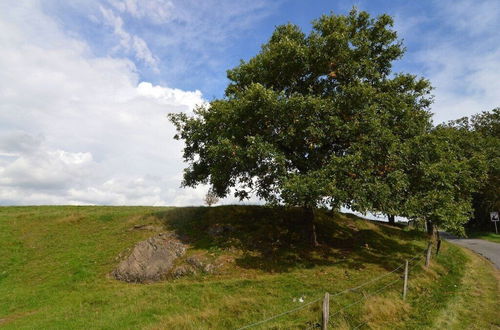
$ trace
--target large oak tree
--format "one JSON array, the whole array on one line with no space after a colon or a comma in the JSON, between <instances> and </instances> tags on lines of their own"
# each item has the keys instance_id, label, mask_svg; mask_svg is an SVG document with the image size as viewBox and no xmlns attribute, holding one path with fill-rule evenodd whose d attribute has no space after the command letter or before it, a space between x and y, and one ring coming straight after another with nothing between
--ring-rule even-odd
<instances>
[{"instance_id":1,"label":"large oak tree","mask_svg":"<svg viewBox=\"0 0 500 330\"><path fill-rule=\"evenodd\" d=\"M298 206L304 209L313 244L317 244L314 220L314 209L319 206L328 206L337 209L343 205L361 211L373 210L385 213L398 214L401 203L393 200L399 192L407 191L408 180L401 168L408 140L425 133L430 129L429 97L430 85L428 81L408 74L392 72L392 63L403 55L405 49L392 28L393 20L387 14L372 19L367 12L353 10L347 15L326 15L313 22L312 30L307 36L298 26L290 24L278 26L269 40L255 57L228 71L229 84L224 97L210 102L210 106L199 106L192 115L181 113L169 115L179 131L175 138L185 141L184 158L190 165L185 169L183 185L209 184L218 196L225 197L233 188L235 196L244 199L254 194L269 203Z\"/></svg>"}]
</instances>

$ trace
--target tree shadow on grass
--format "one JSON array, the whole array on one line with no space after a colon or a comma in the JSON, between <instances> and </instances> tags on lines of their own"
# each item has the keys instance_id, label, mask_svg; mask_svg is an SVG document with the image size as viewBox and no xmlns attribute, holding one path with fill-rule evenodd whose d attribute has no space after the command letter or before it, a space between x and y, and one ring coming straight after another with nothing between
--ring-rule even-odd
<instances>
[{"instance_id":1,"label":"tree shadow on grass","mask_svg":"<svg viewBox=\"0 0 500 330\"><path fill-rule=\"evenodd\" d=\"M354 222L366 221L352 215L344 215L320 210L316 212L317 229L320 246L315 248L310 245L309 234L303 221L305 213L299 208L252 206L222 206L218 207L199 207L175 208L151 214L162 222L166 229L176 232L180 239L190 244L192 248L206 250L236 249L242 251L235 260L238 266L248 269L257 269L272 273L287 272L294 268L311 268L317 266L330 266L336 264L342 264L349 268L356 269L364 268L366 263L377 264L389 270L398 266L401 261L394 257L398 253L413 255L419 252L418 247L410 243L401 243L391 237L410 240L415 238L408 233L392 227L379 225L379 230L363 229Z\"/></svg>"}]
</instances>

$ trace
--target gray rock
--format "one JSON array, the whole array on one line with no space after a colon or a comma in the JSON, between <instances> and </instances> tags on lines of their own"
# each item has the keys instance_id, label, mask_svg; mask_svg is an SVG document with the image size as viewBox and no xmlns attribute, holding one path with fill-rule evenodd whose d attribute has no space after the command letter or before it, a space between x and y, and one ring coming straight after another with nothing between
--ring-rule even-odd
<instances>
[{"instance_id":1,"label":"gray rock","mask_svg":"<svg viewBox=\"0 0 500 330\"><path fill-rule=\"evenodd\" d=\"M201 271L204 267L206 263L206 262L205 258L198 256L192 256L188 258L187 257L186 262L194 267L200 269Z\"/></svg>"},{"instance_id":2,"label":"gray rock","mask_svg":"<svg viewBox=\"0 0 500 330\"><path fill-rule=\"evenodd\" d=\"M215 272L216 268L215 264L210 263L208 259L203 256L196 256L196 255L190 257L186 259L186 262L193 267L200 271L208 274L212 274Z\"/></svg>"},{"instance_id":3,"label":"gray rock","mask_svg":"<svg viewBox=\"0 0 500 330\"><path fill-rule=\"evenodd\" d=\"M207 264L203 267L203 271L208 274L214 274L216 270L216 266L213 264Z\"/></svg>"},{"instance_id":4,"label":"gray rock","mask_svg":"<svg viewBox=\"0 0 500 330\"><path fill-rule=\"evenodd\" d=\"M174 235L162 233L149 238L136 244L131 253L126 259L122 261L112 273L115 278L122 281L131 282L137 282L141 283L158 281L165 277L172 269L174 265L174 261L185 254L186 250L186 246L179 241Z\"/></svg>"},{"instance_id":5,"label":"gray rock","mask_svg":"<svg viewBox=\"0 0 500 330\"><path fill-rule=\"evenodd\" d=\"M179 278L185 276L191 275L196 273L195 269L192 266L188 265L181 265L177 267L172 271L172 276L175 278Z\"/></svg>"}]
</instances>

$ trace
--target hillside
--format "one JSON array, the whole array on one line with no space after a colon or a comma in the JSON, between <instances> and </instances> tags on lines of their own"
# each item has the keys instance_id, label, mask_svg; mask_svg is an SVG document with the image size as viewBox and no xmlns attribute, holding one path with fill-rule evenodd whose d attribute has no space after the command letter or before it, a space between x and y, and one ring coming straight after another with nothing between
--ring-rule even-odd
<instances>
[{"instance_id":1,"label":"hillside","mask_svg":"<svg viewBox=\"0 0 500 330\"><path fill-rule=\"evenodd\" d=\"M423 255L425 240L423 234L365 220L349 214L318 213L318 239L321 246L311 251L307 242L306 232L300 222L301 210L253 206L195 207L189 208L48 206L44 207L1 207L0 215L0 328L118 328L179 329L238 328L319 299L326 292L335 293L361 284L396 269L404 260ZM406 303L401 300L401 284L384 287L402 277L399 270L358 290L337 296L330 304L335 328L347 328L362 325L378 328L410 328L431 326L460 290L471 257L458 248L445 244L442 253L428 271L423 269L415 258L410 273L410 290ZM115 280L109 274L134 244L158 232L175 232L189 247L187 255L201 255L221 265L214 274L200 273L150 284L131 284ZM313 328L319 319L320 303L311 303L307 307L262 324L261 328ZM483 274L490 285L483 294L495 301L498 296L498 285L491 271ZM362 297L362 302L353 304Z\"/></svg>"}]
</instances>

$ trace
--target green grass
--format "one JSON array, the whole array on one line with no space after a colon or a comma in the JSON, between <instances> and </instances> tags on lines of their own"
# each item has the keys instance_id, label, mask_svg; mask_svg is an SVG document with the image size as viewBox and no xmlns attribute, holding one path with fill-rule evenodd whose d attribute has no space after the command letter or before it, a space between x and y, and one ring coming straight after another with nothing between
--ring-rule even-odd
<instances>
[{"instance_id":1,"label":"green grass","mask_svg":"<svg viewBox=\"0 0 500 330\"><path fill-rule=\"evenodd\" d=\"M445 310L441 310L440 315L434 319L433 328L438 329L500 329L500 318L498 314L498 304L500 291L499 280L500 274L490 262L469 250L462 247L462 253L464 253L468 261L464 270L464 275L455 289L455 293L450 299Z\"/></svg>"},{"instance_id":2,"label":"green grass","mask_svg":"<svg viewBox=\"0 0 500 330\"><path fill-rule=\"evenodd\" d=\"M300 210L251 206L230 206L210 208L100 207L46 206L42 207L0 207L0 327L8 329L99 329L228 329L242 326L302 305L297 299L303 297L305 303L321 297L326 291L333 293L358 285L394 269L404 260L423 253L426 238L420 233L375 223L347 214L317 213L318 238L322 246L310 249ZM348 328L364 322L372 328L430 327L460 291L453 286L465 276L468 259L459 249L445 244L441 255L429 271L417 265L411 271L408 301L404 302L400 299L401 281L376 294L372 294L390 282L401 278L401 273L396 273L354 292L335 297L331 303L332 313L337 313L346 305L362 300L336 315L332 322L336 328ZM128 284L114 280L109 275L118 262L121 253L158 231L175 231L190 247L187 254L202 253L213 260L224 260L225 264L217 275L199 274L175 280L148 284ZM266 323L261 328L289 329L313 326L320 318L320 303ZM222 237L214 238L208 234L208 229L215 224L229 224L234 229ZM133 230L134 225L150 224L154 230Z\"/></svg>"},{"instance_id":3,"label":"green grass","mask_svg":"<svg viewBox=\"0 0 500 330\"><path fill-rule=\"evenodd\" d=\"M425 270L429 276L425 277L421 276L417 276L410 289L409 302L414 307L405 323L405 329L430 328L448 302L458 291L461 285L461 281L464 275L467 260L465 255L459 247L447 244L442 253L436 258L436 262L430 270Z\"/></svg>"},{"instance_id":4,"label":"green grass","mask_svg":"<svg viewBox=\"0 0 500 330\"><path fill-rule=\"evenodd\" d=\"M497 234L493 232L481 231L469 231L471 232L467 232L468 237L471 238L475 238L482 239L497 243L500 243L500 234ZM499 223L499 227L500 229L500 225Z\"/></svg>"}]
</instances>

